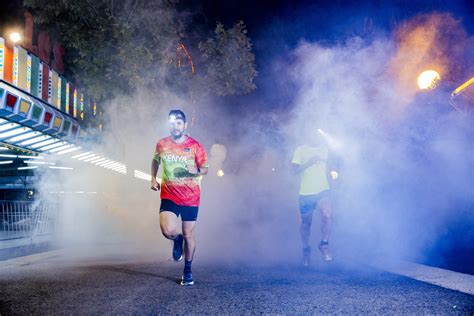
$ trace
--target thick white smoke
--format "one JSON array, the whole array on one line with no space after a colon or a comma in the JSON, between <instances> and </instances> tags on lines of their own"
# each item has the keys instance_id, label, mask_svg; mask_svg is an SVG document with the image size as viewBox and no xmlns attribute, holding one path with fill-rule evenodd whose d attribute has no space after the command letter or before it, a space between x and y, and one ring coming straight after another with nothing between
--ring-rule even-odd
<instances>
[{"instance_id":1,"label":"thick white smoke","mask_svg":"<svg viewBox=\"0 0 474 316\"><path fill-rule=\"evenodd\" d=\"M299 89L291 113L282 113L270 118L264 115L244 121L250 114L232 115L222 105L222 101L199 100L195 103L164 91L149 91L141 87L136 94L115 99L108 104L106 126L99 145L89 144L91 150L127 164L128 175L124 176L81 162L63 161L73 165L75 171L44 175L41 185L41 197L55 200L61 218L57 238L60 244L75 249L85 245L87 254L93 256L130 254L154 258L169 258L171 246L159 232L159 194L150 190L149 182L133 178L134 168L148 173L155 144L158 139L167 136L167 114L170 109L183 108L189 117L197 117L187 131L205 146L211 162L210 172L202 181L202 202L197 227L197 260L220 260L225 262L284 263L298 260L301 252L297 195L298 177L290 172L291 155L296 146L306 142L316 128L321 128L340 142L341 146L332 152L333 162L329 164L338 170L340 177L333 184L333 200L334 226L331 241L337 258L345 253L384 254L419 258L442 231L444 224L454 216L460 216L463 210L452 208L459 201L472 199L472 178L473 156L465 154L472 149L473 126L468 119L448 107L446 98L444 107L428 102L415 91L402 88L409 83L397 71L396 62L402 46L406 55L411 51L395 38L382 37L369 42L357 37L332 47L303 41L292 54L293 63L281 69L283 76L290 77ZM277 128L282 141L276 143L269 135L269 121L282 123ZM98 194L51 194L59 185L69 191L92 191ZM312 238L313 247L319 239L319 216L315 214ZM225 172L222 178L215 174L220 168Z\"/></svg>"},{"instance_id":2,"label":"thick white smoke","mask_svg":"<svg viewBox=\"0 0 474 316\"><path fill-rule=\"evenodd\" d=\"M287 127L287 133L295 143L304 143L316 127L325 130L343 145L333 149L333 155L340 163L340 177L334 185L334 238L339 249L355 253L422 259L443 232L448 223L466 212L466 208L456 208L460 201L472 200L474 156L470 153L473 147L472 136L474 132L471 119L449 107L449 94L438 91L420 92L416 85L417 74L435 63L446 77L456 66L457 61L450 50L455 46L458 50L454 55L461 56L469 41L457 22L448 15L435 15L414 18L395 38L378 38L369 43L361 38L354 38L340 45L328 47L315 43L301 43L295 53L297 62L291 65L292 77L300 88L294 112L295 121ZM446 41L443 30L449 29L450 38Z\"/></svg>"}]
</instances>

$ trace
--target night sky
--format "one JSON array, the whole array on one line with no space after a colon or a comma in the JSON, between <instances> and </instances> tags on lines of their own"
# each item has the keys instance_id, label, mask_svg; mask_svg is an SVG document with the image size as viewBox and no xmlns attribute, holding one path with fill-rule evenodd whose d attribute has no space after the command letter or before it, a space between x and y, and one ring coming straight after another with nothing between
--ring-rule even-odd
<instances>
[{"instance_id":1,"label":"night sky","mask_svg":"<svg viewBox=\"0 0 474 316\"><path fill-rule=\"evenodd\" d=\"M183 10L187 10L196 14L196 21L206 23L211 29L217 20L230 27L235 21L244 20L249 30L249 34L255 45L257 57L265 58L268 53L272 56L273 48L259 43L269 41L283 49L294 46L302 39L324 41L339 41L348 36L356 35L363 30L365 17L371 18L378 29L383 30L388 30L392 21L399 22L421 13L436 12L451 12L456 18L460 19L463 25L470 34L474 34L474 2L467 0L455 0L451 1L435 0L361 1L334 0L312 1L296 0L292 1L276 0L230 0L226 1L206 0L197 1L189 0L181 0L180 6ZM0 1L0 27L22 22L22 0Z\"/></svg>"},{"instance_id":2,"label":"night sky","mask_svg":"<svg viewBox=\"0 0 474 316\"><path fill-rule=\"evenodd\" d=\"M289 81L279 79L279 71L274 67L275 61L285 63L290 58L289 54L301 41L318 42L329 45L343 42L349 38L355 36L367 37L390 33L394 28L404 21L419 14L438 12L450 12L455 18L459 20L469 34L474 34L474 2L468 0L450 1L437 0L429 1L412 0L386 1L346 1L342 0L302 1L265 0L261 1L241 0L218 1L208 0L200 1L198 6L192 1L183 2L185 6L189 4L207 22L210 30L217 20L230 27L236 20L244 20L248 28L256 57L257 68L259 75L256 79L258 90L247 96L226 97L226 101L235 104L235 111L239 111L250 103L264 104L266 108L285 109L294 97L294 92ZM372 23L372 34L367 34L365 27L368 18ZM279 88L278 93L274 93L275 87Z\"/></svg>"}]
</instances>

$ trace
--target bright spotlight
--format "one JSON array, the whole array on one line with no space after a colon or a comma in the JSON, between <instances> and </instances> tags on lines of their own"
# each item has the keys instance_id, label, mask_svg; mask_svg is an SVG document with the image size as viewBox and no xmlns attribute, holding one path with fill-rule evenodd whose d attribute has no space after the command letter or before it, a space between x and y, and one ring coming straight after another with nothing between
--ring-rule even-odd
<instances>
[{"instance_id":1,"label":"bright spotlight","mask_svg":"<svg viewBox=\"0 0 474 316\"><path fill-rule=\"evenodd\" d=\"M11 38L9 39L15 43L17 43L21 41L22 37L21 37L20 33L16 32L12 32L9 37Z\"/></svg>"},{"instance_id":2,"label":"bright spotlight","mask_svg":"<svg viewBox=\"0 0 474 316\"><path fill-rule=\"evenodd\" d=\"M339 151L338 150L342 149L343 145L341 141L333 137L333 136L326 132L321 129L318 128L317 131L324 139L329 147L333 150Z\"/></svg>"},{"instance_id":3,"label":"bright spotlight","mask_svg":"<svg viewBox=\"0 0 474 316\"><path fill-rule=\"evenodd\" d=\"M220 169L220 170L217 171L217 176L222 177L224 176L224 171Z\"/></svg>"},{"instance_id":4,"label":"bright spotlight","mask_svg":"<svg viewBox=\"0 0 474 316\"><path fill-rule=\"evenodd\" d=\"M332 180L336 180L338 177L339 176L337 171L334 170L330 172L330 175Z\"/></svg>"},{"instance_id":5,"label":"bright spotlight","mask_svg":"<svg viewBox=\"0 0 474 316\"><path fill-rule=\"evenodd\" d=\"M426 70L421 73L418 78L418 84L419 88L423 90L435 88L439 80L441 79L439 73L433 70Z\"/></svg>"}]
</instances>

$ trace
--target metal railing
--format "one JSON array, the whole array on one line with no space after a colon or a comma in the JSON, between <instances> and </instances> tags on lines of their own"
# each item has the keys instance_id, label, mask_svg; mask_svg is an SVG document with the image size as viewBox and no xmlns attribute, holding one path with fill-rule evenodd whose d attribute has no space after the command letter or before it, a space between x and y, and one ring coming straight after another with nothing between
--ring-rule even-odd
<instances>
[{"instance_id":1,"label":"metal railing","mask_svg":"<svg viewBox=\"0 0 474 316\"><path fill-rule=\"evenodd\" d=\"M53 233L56 222L56 218L46 204L35 201L0 201L0 240L32 237L42 235L47 235Z\"/></svg>"}]
</instances>

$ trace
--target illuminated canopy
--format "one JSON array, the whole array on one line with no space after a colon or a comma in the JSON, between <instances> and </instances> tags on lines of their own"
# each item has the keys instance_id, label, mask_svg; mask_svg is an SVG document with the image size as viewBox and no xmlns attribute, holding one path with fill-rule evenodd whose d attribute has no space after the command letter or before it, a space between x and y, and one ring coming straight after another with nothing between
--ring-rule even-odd
<instances>
[{"instance_id":1,"label":"illuminated canopy","mask_svg":"<svg viewBox=\"0 0 474 316\"><path fill-rule=\"evenodd\" d=\"M32 95L23 91L0 79L0 142L7 143L22 148L34 151L40 151L50 150L60 146L58 144L66 145L70 145L69 141L74 141L79 135L79 124L76 119Z\"/></svg>"}]
</instances>

